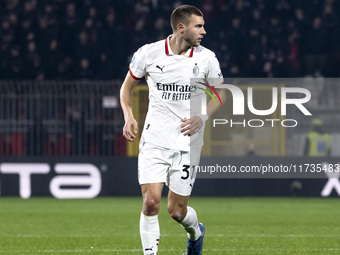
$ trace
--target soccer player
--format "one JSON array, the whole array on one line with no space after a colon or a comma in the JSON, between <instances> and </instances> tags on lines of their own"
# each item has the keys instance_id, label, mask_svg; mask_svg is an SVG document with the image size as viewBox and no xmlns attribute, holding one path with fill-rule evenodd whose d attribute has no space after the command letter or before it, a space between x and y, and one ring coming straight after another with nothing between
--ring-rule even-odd
<instances>
[{"instance_id":1,"label":"soccer player","mask_svg":"<svg viewBox=\"0 0 340 255\"><path fill-rule=\"evenodd\" d=\"M190 78L215 78L222 84L223 79L218 61L214 53L200 44L205 34L203 15L201 11L194 6L184 5L174 9L170 21L174 33L167 38L160 41L142 46L135 53L129 66L129 70L121 88L120 95L125 122L123 134L128 141L135 142L138 126L132 112L132 91L144 75L149 87L149 106L139 146L138 171L138 179L141 186L143 201L140 223L140 232L144 255L157 255L160 233L158 215L160 207L161 195L164 184L169 188L167 208L170 216L186 230L188 237L187 254L202 254L203 241L205 228L198 220L195 210L187 205L195 179L195 174L191 165L197 165L203 141L204 122L219 108L210 100L207 106L207 115L198 115L190 116L190 100L196 88L190 84ZM225 100L224 90L217 90L221 98ZM196 142L196 146L190 146L191 139Z\"/></svg>"}]
</instances>

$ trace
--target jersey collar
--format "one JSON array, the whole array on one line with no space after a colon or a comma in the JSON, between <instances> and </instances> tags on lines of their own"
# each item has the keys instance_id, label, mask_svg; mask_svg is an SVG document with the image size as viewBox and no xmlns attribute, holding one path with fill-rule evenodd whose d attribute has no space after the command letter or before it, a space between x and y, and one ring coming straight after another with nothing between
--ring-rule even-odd
<instances>
[{"instance_id":1,"label":"jersey collar","mask_svg":"<svg viewBox=\"0 0 340 255\"><path fill-rule=\"evenodd\" d=\"M166 38L165 43L165 51L166 55L171 56L171 55L175 55L172 51L170 45L170 39L172 35L170 35ZM195 47L191 47L184 55L184 56L191 57L193 56L194 48Z\"/></svg>"}]
</instances>

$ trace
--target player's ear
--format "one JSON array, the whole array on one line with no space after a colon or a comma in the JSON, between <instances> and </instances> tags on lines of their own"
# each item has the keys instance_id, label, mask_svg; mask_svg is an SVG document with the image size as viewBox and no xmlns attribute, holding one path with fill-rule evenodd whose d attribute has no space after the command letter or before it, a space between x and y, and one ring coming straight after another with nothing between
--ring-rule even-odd
<instances>
[{"instance_id":1,"label":"player's ear","mask_svg":"<svg viewBox=\"0 0 340 255\"><path fill-rule=\"evenodd\" d=\"M183 23L179 23L177 26L177 29L181 35L182 34L184 33L186 28L184 24Z\"/></svg>"}]
</instances>

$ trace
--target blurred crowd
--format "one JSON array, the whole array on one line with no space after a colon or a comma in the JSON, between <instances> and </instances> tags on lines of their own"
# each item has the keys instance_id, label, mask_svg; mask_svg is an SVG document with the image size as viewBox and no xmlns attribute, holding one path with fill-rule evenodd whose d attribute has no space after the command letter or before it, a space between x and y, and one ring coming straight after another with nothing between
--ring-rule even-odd
<instances>
[{"instance_id":1,"label":"blurred crowd","mask_svg":"<svg viewBox=\"0 0 340 255\"><path fill-rule=\"evenodd\" d=\"M315 76L340 77L340 4L338 0L201 0L197 1L129 0L114 1L110 0L0 0L0 79L9 80L13 79L50 80L94 79L99 80L124 79L132 54L143 44L166 38L171 32L169 20L172 9L181 4L191 4L200 8L204 14L207 34L202 43L215 52L221 64L222 71L225 77L292 77Z\"/></svg>"}]
</instances>

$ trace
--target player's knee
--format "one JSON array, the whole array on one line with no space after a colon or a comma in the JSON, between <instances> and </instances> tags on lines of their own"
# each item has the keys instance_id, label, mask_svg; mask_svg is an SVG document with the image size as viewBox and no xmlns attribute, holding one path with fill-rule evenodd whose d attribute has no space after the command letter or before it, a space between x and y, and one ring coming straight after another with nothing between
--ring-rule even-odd
<instances>
[{"instance_id":1,"label":"player's knee","mask_svg":"<svg viewBox=\"0 0 340 255\"><path fill-rule=\"evenodd\" d=\"M172 218L176 221L179 222L183 220L183 217L180 211L170 211L169 214L171 217Z\"/></svg>"},{"instance_id":2,"label":"player's knee","mask_svg":"<svg viewBox=\"0 0 340 255\"><path fill-rule=\"evenodd\" d=\"M143 208L143 213L146 215L158 213L160 205L160 200L152 197L151 197L144 199Z\"/></svg>"},{"instance_id":3,"label":"player's knee","mask_svg":"<svg viewBox=\"0 0 340 255\"><path fill-rule=\"evenodd\" d=\"M182 221L185 216L184 208L177 206L169 204L168 205L168 212L171 217L172 218L178 222Z\"/></svg>"}]
</instances>

